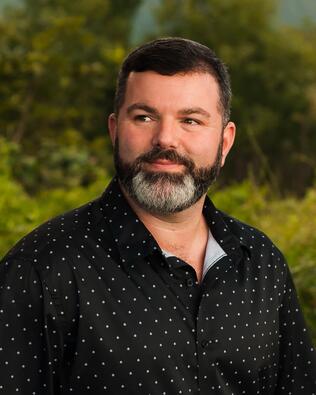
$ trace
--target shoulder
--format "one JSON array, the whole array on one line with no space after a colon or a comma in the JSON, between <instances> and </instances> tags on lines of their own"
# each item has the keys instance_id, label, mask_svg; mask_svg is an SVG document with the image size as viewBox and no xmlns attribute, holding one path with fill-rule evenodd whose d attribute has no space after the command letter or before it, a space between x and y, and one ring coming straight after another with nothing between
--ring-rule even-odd
<instances>
[{"instance_id":1,"label":"shoulder","mask_svg":"<svg viewBox=\"0 0 316 395\"><path fill-rule=\"evenodd\" d=\"M275 300L279 300L279 304L281 303L283 296L286 291L287 283L293 278L286 260L282 252L266 234L260 230L233 217L221 212L221 214L227 226L234 236L239 239L239 242L243 249L243 257L238 268L238 272L245 274L247 279L254 284L256 284L256 290L259 286L265 292L271 295L275 295Z\"/></svg>"},{"instance_id":2,"label":"shoulder","mask_svg":"<svg viewBox=\"0 0 316 395\"><path fill-rule=\"evenodd\" d=\"M220 211L225 223L230 230L239 240L241 244L245 246L251 250L256 250L260 251L264 249L267 250L275 250L277 253L282 255L281 251L277 248L273 241L261 230L253 226L239 220L221 211Z\"/></svg>"},{"instance_id":3,"label":"shoulder","mask_svg":"<svg viewBox=\"0 0 316 395\"><path fill-rule=\"evenodd\" d=\"M289 270L286 260L283 254L270 238L269 236L262 231L255 227L245 223L223 212L219 212L227 226L234 236L238 239L241 246L248 251L248 255L253 265L255 265L264 271L267 271L271 274L278 274L287 277Z\"/></svg>"},{"instance_id":4,"label":"shoulder","mask_svg":"<svg viewBox=\"0 0 316 395\"><path fill-rule=\"evenodd\" d=\"M12 262L19 262L25 265L28 264L35 265L38 271L44 271L53 265L61 267L62 263L71 261L73 257L78 255L83 246L89 244L97 244L100 233L105 234L105 240L108 239L106 222L103 219L102 207L98 198L79 207L51 219L39 226L20 240L7 254L1 262L7 265Z\"/></svg>"}]
</instances>

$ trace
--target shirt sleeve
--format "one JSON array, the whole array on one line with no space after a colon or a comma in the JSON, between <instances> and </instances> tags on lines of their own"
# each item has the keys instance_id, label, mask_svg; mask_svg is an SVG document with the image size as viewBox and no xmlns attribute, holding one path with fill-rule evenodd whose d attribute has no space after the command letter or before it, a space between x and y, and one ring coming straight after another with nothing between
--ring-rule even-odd
<instances>
[{"instance_id":1,"label":"shirt sleeve","mask_svg":"<svg viewBox=\"0 0 316 395\"><path fill-rule=\"evenodd\" d=\"M39 395L60 393L59 372L61 368L62 352L61 336L55 324L57 314L54 309L54 305L49 292L45 287L33 265L28 262L8 260L0 263L0 389L0 393L7 394Z\"/></svg>"},{"instance_id":2,"label":"shirt sleeve","mask_svg":"<svg viewBox=\"0 0 316 395\"><path fill-rule=\"evenodd\" d=\"M316 353L311 341L298 300L292 277L288 270L283 300L280 309L280 331L279 338L280 342L279 367L279 376L278 385L276 395L299 395L303 394L316 395Z\"/></svg>"}]
</instances>

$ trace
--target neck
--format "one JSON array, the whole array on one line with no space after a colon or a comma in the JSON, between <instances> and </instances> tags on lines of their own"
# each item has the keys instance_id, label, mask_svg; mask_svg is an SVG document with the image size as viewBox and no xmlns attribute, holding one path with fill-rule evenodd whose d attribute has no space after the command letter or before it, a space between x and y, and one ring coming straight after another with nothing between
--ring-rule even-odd
<instances>
[{"instance_id":1,"label":"neck","mask_svg":"<svg viewBox=\"0 0 316 395\"><path fill-rule=\"evenodd\" d=\"M166 215L153 214L147 211L137 204L121 186L124 195L132 208L140 219L156 240L161 249L167 251L180 258L192 266L195 270L198 281L201 280L203 265L209 230L208 226L202 212L205 196L204 194L193 206L180 212Z\"/></svg>"}]
</instances>

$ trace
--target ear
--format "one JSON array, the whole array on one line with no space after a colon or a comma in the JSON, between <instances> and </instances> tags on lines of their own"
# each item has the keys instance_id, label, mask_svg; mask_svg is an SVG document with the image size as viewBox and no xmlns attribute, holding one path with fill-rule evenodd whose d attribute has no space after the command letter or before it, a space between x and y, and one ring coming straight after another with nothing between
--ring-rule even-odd
<instances>
[{"instance_id":1,"label":"ear","mask_svg":"<svg viewBox=\"0 0 316 395\"><path fill-rule=\"evenodd\" d=\"M108 128L111 141L113 146L114 146L117 135L117 119L115 114L113 113L111 113L108 118Z\"/></svg>"},{"instance_id":2,"label":"ear","mask_svg":"<svg viewBox=\"0 0 316 395\"><path fill-rule=\"evenodd\" d=\"M228 122L223 132L223 140L222 155L222 159L221 166L224 166L225 161L228 154L233 145L235 138L236 131L236 127L234 123L232 122Z\"/></svg>"}]
</instances>

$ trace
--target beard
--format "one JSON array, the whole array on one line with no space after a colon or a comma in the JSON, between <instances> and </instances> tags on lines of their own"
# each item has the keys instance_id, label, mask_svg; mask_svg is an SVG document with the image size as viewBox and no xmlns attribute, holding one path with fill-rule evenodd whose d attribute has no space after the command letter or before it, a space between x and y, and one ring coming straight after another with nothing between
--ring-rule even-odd
<instances>
[{"instance_id":1,"label":"beard","mask_svg":"<svg viewBox=\"0 0 316 395\"><path fill-rule=\"evenodd\" d=\"M114 163L117 175L121 185L131 198L141 207L147 211L154 214L165 215L182 211L190 207L198 201L207 191L209 187L213 184L220 172L222 155L223 138L221 138L214 164L208 167L197 167L191 159L186 156L181 155L172 149L164 150L156 146L150 151L139 156L131 163L126 163L121 159L119 151L119 142L116 138L114 149ZM152 163L159 159L165 159L184 166L184 172L169 172L149 171L144 169L144 164Z\"/></svg>"}]
</instances>

